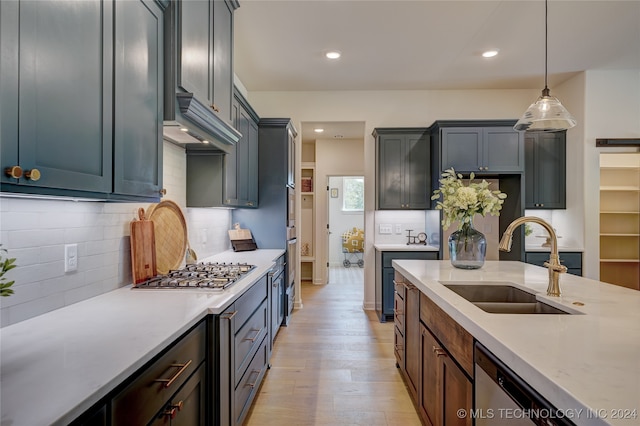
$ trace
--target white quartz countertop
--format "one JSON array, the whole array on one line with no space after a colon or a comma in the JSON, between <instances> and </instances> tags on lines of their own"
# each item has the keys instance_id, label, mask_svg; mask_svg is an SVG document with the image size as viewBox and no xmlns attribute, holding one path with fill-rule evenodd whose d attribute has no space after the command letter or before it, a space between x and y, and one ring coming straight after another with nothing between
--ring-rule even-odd
<instances>
[{"instance_id":1,"label":"white quartz countertop","mask_svg":"<svg viewBox=\"0 0 640 426\"><path fill-rule=\"evenodd\" d=\"M374 248L379 251L439 251L439 247L429 245L417 244L391 244L387 243L381 244L375 243Z\"/></svg>"},{"instance_id":2,"label":"white quartz countertop","mask_svg":"<svg viewBox=\"0 0 640 426\"><path fill-rule=\"evenodd\" d=\"M202 261L245 262L257 267L223 291L207 290L132 289L128 286L0 329L0 404L1 424L9 426L33 426L55 424L66 424L82 413L209 313L220 313L268 271L284 250L259 250L239 253L229 251L207 258Z\"/></svg>"},{"instance_id":3,"label":"white quartz countertop","mask_svg":"<svg viewBox=\"0 0 640 426\"><path fill-rule=\"evenodd\" d=\"M501 261L489 261L479 270L455 269L448 261L394 260L392 265L515 372L555 406L573 416L571 420L580 425L640 425L640 292L564 273L560 279L562 296L558 298L546 296L548 269L519 262ZM537 294L540 301L578 313L573 315L511 314L494 314L485 312L442 285L439 281L460 281L480 283L508 281ZM585 306L577 306L573 302L581 302Z\"/></svg>"}]
</instances>

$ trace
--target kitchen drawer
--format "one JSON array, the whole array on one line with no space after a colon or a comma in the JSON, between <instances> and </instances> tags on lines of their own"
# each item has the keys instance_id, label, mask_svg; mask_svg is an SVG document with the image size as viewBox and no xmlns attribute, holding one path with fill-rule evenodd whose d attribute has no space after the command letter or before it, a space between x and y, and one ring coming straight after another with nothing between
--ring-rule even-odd
<instances>
[{"instance_id":1,"label":"kitchen drawer","mask_svg":"<svg viewBox=\"0 0 640 426\"><path fill-rule=\"evenodd\" d=\"M424 294L420 293L420 319L424 324L439 341L466 372L471 377L473 377L473 337L461 326Z\"/></svg>"},{"instance_id":2,"label":"kitchen drawer","mask_svg":"<svg viewBox=\"0 0 640 426\"><path fill-rule=\"evenodd\" d=\"M234 424L241 425L249 409L267 369L268 361L268 339L263 339L255 355L239 383L234 393Z\"/></svg>"},{"instance_id":3,"label":"kitchen drawer","mask_svg":"<svg viewBox=\"0 0 640 426\"><path fill-rule=\"evenodd\" d=\"M232 321L234 333L237 333L240 329L255 311L268 296L268 283L267 276L265 275L240 297L234 304L234 310L238 313L233 317Z\"/></svg>"},{"instance_id":4,"label":"kitchen drawer","mask_svg":"<svg viewBox=\"0 0 640 426\"><path fill-rule=\"evenodd\" d=\"M396 358L396 362L398 367L403 368L404 364L405 349L404 348L405 343L404 341L404 337L398 328L399 327L394 327L394 353Z\"/></svg>"},{"instance_id":5,"label":"kitchen drawer","mask_svg":"<svg viewBox=\"0 0 640 426\"><path fill-rule=\"evenodd\" d=\"M398 292L394 292L394 321L396 326L403 334L405 327L404 323L405 319L405 304L404 299L401 298Z\"/></svg>"},{"instance_id":6,"label":"kitchen drawer","mask_svg":"<svg viewBox=\"0 0 640 426\"><path fill-rule=\"evenodd\" d=\"M395 280L395 271L394 274L394 279L393 281L395 294L399 297L404 300L405 294L405 287L403 283Z\"/></svg>"},{"instance_id":7,"label":"kitchen drawer","mask_svg":"<svg viewBox=\"0 0 640 426\"><path fill-rule=\"evenodd\" d=\"M422 251L400 251L396 252L382 252L382 267L392 267L392 260L397 259L407 259L430 260L437 260L438 256L438 252Z\"/></svg>"},{"instance_id":8,"label":"kitchen drawer","mask_svg":"<svg viewBox=\"0 0 640 426\"><path fill-rule=\"evenodd\" d=\"M560 252L559 257L562 265L563 265L570 269L582 269L582 252ZM549 252L526 252L525 257L525 262L539 266L543 266L543 264L549 260Z\"/></svg>"},{"instance_id":9,"label":"kitchen drawer","mask_svg":"<svg viewBox=\"0 0 640 426\"><path fill-rule=\"evenodd\" d=\"M153 422L148 426L183 425L202 425L206 424L206 367L203 363L198 369L174 395L164 408L157 414Z\"/></svg>"},{"instance_id":10,"label":"kitchen drawer","mask_svg":"<svg viewBox=\"0 0 640 426\"><path fill-rule=\"evenodd\" d=\"M183 337L176 341L164 355L139 370L132 382L112 399L112 416L113 424L123 425L128 424L136 425L147 424L153 417L170 399L205 359L206 337L206 323L202 321Z\"/></svg>"},{"instance_id":11,"label":"kitchen drawer","mask_svg":"<svg viewBox=\"0 0 640 426\"><path fill-rule=\"evenodd\" d=\"M235 368L236 386L256 350L262 341L268 330L268 304L266 299L234 337L235 357Z\"/></svg>"}]
</instances>

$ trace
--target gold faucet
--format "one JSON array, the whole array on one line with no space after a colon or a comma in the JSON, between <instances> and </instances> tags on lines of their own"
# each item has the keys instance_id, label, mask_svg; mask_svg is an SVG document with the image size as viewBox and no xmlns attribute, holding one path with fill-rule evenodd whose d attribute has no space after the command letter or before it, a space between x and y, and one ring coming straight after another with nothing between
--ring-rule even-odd
<instances>
[{"instance_id":1,"label":"gold faucet","mask_svg":"<svg viewBox=\"0 0 640 426\"><path fill-rule=\"evenodd\" d=\"M511 250L512 240L512 235L514 231L518 226L527 222L537 223L545 228L549 234L550 244L550 260L543 265L549 269L549 282L546 295L559 297L561 294L559 284L559 279L560 273L565 273L567 270L566 266L560 264L558 253L557 238L555 231L549 223L538 217L525 216L516 219L509 224L502 237L499 244L499 250L507 252Z\"/></svg>"}]
</instances>

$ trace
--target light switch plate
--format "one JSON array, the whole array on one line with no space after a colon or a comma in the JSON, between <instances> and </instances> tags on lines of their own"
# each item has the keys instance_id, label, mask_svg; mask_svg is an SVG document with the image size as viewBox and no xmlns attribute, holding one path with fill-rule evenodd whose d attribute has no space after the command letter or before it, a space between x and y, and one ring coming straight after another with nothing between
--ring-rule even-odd
<instances>
[{"instance_id":1,"label":"light switch plate","mask_svg":"<svg viewBox=\"0 0 640 426\"><path fill-rule=\"evenodd\" d=\"M66 272L72 272L77 270L78 266L78 257L77 244L66 244L65 247L65 254L64 259L65 263L64 270Z\"/></svg>"}]
</instances>

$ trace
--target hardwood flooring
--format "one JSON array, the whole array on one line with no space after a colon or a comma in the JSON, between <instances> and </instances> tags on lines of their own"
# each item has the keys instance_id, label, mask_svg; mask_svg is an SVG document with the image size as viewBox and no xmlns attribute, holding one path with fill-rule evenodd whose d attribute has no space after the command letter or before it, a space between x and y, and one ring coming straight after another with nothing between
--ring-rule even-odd
<instances>
[{"instance_id":1,"label":"hardwood flooring","mask_svg":"<svg viewBox=\"0 0 640 426\"><path fill-rule=\"evenodd\" d=\"M271 364L245 423L246 426L285 425L338 425L403 426L420 425L419 419L395 363L393 348L393 322L380 323L373 311L364 311L362 307L363 295L363 269L353 266L349 268L338 267L330 269L330 283L326 285L314 285L309 282L302 282L303 309L294 311L289 327L281 327L275 343Z\"/></svg>"}]
</instances>

